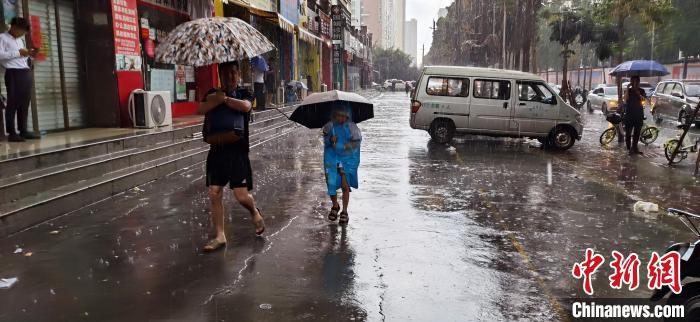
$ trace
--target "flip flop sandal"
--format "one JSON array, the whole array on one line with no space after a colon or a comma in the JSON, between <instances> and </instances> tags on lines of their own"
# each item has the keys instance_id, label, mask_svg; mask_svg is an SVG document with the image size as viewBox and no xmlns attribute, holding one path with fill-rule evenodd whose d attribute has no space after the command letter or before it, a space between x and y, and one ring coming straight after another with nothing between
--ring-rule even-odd
<instances>
[{"instance_id":1,"label":"flip flop sandal","mask_svg":"<svg viewBox=\"0 0 700 322\"><path fill-rule=\"evenodd\" d=\"M338 218L338 214L340 210L340 209L339 205L338 207L332 207L330 212L328 216L328 219L331 221L336 221Z\"/></svg>"},{"instance_id":2,"label":"flip flop sandal","mask_svg":"<svg viewBox=\"0 0 700 322\"><path fill-rule=\"evenodd\" d=\"M258 227L259 228L257 224L255 224L256 228L256 230L255 232L257 236L261 236L265 231L265 226L263 214L259 208L256 208L258 212L258 213L262 219L261 221L262 223L262 229L258 231Z\"/></svg>"},{"instance_id":3,"label":"flip flop sandal","mask_svg":"<svg viewBox=\"0 0 700 322\"><path fill-rule=\"evenodd\" d=\"M344 225L348 223L349 221L349 216L347 212L346 211L342 211L344 212L340 213L339 222L339 224Z\"/></svg>"},{"instance_id":4,"label":"flip flop sandal","mask_svg":"<svg viewBox=\"0 0 700 322\"><path fill-rule=\"evenodd\" d=\"M215 239L211 239L203 248L203 252L208 253L216 251L226 246L226 242L220 242Z\"/></svg>"}]
</instances>

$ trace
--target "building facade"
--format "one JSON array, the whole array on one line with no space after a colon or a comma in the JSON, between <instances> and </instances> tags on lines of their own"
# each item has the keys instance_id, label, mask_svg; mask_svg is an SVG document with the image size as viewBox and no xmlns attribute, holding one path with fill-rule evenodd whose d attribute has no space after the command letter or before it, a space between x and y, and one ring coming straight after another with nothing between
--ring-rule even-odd
<instances>
[{"instance_id":1,"label":"building facade","mask_svg":"<svg viewBox=\"0 0 700 322\"><path fill-rule=\"evenodd\" d=\"M417 66L418 49L417 40L417 19L412 19L405 22L404 35L404 51L412 57L412 62L414 66Z\"/></svg>"},{"instance_id":2,"label":"building facade","mask_svg":"<svg viewBox=\"0 0 700 322\"><path fill-rule=\"evenodd\" d=\"M361 0L362 4L362 23L368 28L368 33L373 35L373 46L381 46L381 37L382 33L381 20L381 4L382 0Z\"/></svg>"},{"instance_id":3,"label":"building facade","mask_svg":"<svg viewBox=\"0 0 700 322\"><path fill-rule=\"evenodd\" d=\"M330 0L206 0L18 0L2 2L0 6L5 23L19 15L30 21L32 30L25 38L26 44L40 50L33 62L34 85L32 91L29 124L33 131L40 133L90 127L131 127L132 123L128 105L129 98L134 89L171 92L171 110L174 117L196 114L198 103L209 89L218 86L218 75L216 65L198 68L161 63L155 60L155 48L176 26L193 19L215 15L234 17L244 20L265 35L278 49L264 55L273 70L267 77L272 77L278 90L291 81L301 81L313 92L331 89L336 81L340 90L353 90L369 86L370 77L365 76L371 69L371 37L365 28L351 26L351 14L347 14L347 24L342 25L342 35L335 52L332 31L332 4ZM243 73L243 86L252 86L252 72L247 59L240 62ZM353 3L345 0L335 0L348 5Z\"/></svg>"}]
</instances>

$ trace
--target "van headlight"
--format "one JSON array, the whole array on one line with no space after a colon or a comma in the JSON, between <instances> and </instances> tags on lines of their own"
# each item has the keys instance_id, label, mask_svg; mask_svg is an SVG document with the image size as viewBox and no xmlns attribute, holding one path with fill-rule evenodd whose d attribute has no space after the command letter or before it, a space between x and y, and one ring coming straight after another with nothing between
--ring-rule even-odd
<instances>
[{"instance_id":1,"label":"van headlight","mask_svg":"<svg viewBox=\"0 0 700 322\"><path fill-rule=\"evenodd\" d=\"M609 108L610 107L616 107L618 106L618 102L615 100L612 100L608 101Z\"/></svg>"}]
</instances>

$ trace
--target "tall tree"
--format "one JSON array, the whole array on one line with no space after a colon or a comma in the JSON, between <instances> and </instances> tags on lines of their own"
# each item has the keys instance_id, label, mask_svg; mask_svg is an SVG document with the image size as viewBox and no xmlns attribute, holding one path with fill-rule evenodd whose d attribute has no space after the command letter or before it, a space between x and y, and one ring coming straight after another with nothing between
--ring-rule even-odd
<instances>
[{"instance_id":1,"label":"tall tree","mask_svg":"<svg viewBox=\"0 0 700 322\"><path fill-rule=\"evenodd\" d=\"M537 11L542 7L541 0L455 0L448 8L447 16L438 20L433 35L433 43L427 57L427 62L434 64L484 66L497 66L528 71L534 71L533 59L532 54L536 37L536 23Z\"/></svg>"},{"instance_id":2,"label":"tall tree","mask_svg":"<svg viewBox=\"0 0 700 322\"><path fill-rule=\"evenodd\" d=\"M599 0L595 6L595 15L598 19L600 23L615 25L617 34L617 45L612 48L616 59L617 64L624 62L624 57L625 51L628 45L628 36L626 32L627 23L635 18L642 22L645 26L662 25L664 18L672 12L673 5L671 0ZM619 76L616 80L618 87L618 100L622 102L622 96L621 79Z\"/></svg>"},{"instance_id":3,"label":"tall tree","mask_svg":"<svg viewBox=\"0 0 700 322\"><path fill-rule=\"evenodd\" d=\"M415 66L411 66L412 62L411 56L398 49L384 49L376 47L378 48L374 48L373 57L373 65L380 73L380 79L387 79L416 80L420 74L419 70Z\"/></svg>"},{"instance_id":4,"label":"tall tree","mask_svg":"<svg viewBox=\"0 0 700 322\"><path fill-rule=\"evenodd\" d=\"M593 33L593 26L591 21L578 13L569 10L558 13L551 14L549 25L551 29L550 40L557 42L561 45L562 69L563 74L562 81L562 89L561 94L564 99L570 100L571 104L575 104L571 92L568 80L568 64L570 56L575 53L570 47L576 42L583 44L590 42L594 40Z\"/></svg>"}]
</instances>

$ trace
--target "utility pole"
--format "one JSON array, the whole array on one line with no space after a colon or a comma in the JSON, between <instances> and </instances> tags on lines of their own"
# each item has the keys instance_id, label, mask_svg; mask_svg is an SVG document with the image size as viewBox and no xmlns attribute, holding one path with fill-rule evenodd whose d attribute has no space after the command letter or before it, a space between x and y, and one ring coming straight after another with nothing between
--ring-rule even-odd
<instances>
[{"instance_id":1,"label":"utility pole","mask_svg":"<svg viewBox=\"0 0 700 322\"><path fill-rule=\"evenodd\" d=\"M421 67L425 65L425 44L423 44L422 47L422 54Z\"/></svg>"},{"instance_id":2,"label":"utility pole","mask_svg":"<svg viewBox=\"0 0 700 322\"><path fill-rule=\"evenodd\" d=\"M506 8L506 0L504 0L503 3L503 14L502 35L502 64L501 68L506 70L506 59L507 61L506 52L506 28L507 18L506 13L507 15Z\"/></svg>"},{"instance_id":3,"label":"utility pole","mask_svg":"<svg viewBox=\"0 0 700 322\"><path fill-rule=\"evenodd\" d=\"M654 55L655 37L655 22L652 22L652 27L651 44L651 51L650 60L654 60Z\"/></svg>"}]
</instances>

